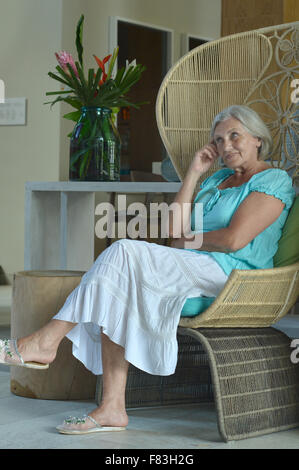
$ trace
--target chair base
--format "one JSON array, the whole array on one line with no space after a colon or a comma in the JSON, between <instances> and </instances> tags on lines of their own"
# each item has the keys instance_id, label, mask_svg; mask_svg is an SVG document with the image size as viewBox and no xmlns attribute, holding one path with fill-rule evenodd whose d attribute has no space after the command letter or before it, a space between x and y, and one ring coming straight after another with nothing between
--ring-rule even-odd
<instances>
[{"instance_id":1,"label":"chair base","mask_svg":"<svg viewBox=\"0 0 299 470\"><path fill-rule=\"evenodd\" d=\"M161 406L179 404L214 402L210 370L207 355L202 345L195 339L189 336L178 335L178 361L175 373L169 376L160 376L148 374L131 365L129 367L126 391L126 408L132 408L154 406ZM102 376L98 376L97 380L96 401L100 405L102 393Z\"/></svg>"},{"instance_id":2,"label":"chair base","mask_svg":"<svg viewBox=\"0 0 299 470\"><path fill-rule=\"evenodd\" d=\"M237 440L260 435L293 428L299 426L299 365L292 363L290 357L292 351L290 347L291 339L283 333L271 327L265 328L179 328L179 334L194 338L201 343L207 354L210 366L217 414L219 431L224 441Z\"/></svg>"}]
</instances>

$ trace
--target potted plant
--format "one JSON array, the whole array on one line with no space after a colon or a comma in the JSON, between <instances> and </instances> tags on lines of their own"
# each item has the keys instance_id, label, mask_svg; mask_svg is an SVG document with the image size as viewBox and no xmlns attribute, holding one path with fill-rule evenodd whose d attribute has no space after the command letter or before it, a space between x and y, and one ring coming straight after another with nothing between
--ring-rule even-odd
<instances>
[{"instance_id":1,"label":"potted plant","mask_svg":"<svg viewBox=\"0 0 299 470\"><path fill-rule=\"evenodd\" d=\"M70 141L70 180L83 181L118 181L120 177L120 150L121 144L119 135L115 126L113 117L121 107L133 107L138 109L142 103L132 103L126 96L132 86L138 82L145 67L134 61L119 69L114 74L114 69L118 53L118 47L109 55L102 60L94 55L98 69L90 68L86 75L84 70L82 37L83 31L84 15L81 15L76 28L76 46L78 57L76 62L69 53L63 51L55 54L59 64L56 67L57 73L48 72L49 76L64 85L60 91L46 92L47 96L58 95L55 100L47 103L53 105L58 102L64 101L76 109L63 117L76 122Z\"/></svg>"}]
</instances>

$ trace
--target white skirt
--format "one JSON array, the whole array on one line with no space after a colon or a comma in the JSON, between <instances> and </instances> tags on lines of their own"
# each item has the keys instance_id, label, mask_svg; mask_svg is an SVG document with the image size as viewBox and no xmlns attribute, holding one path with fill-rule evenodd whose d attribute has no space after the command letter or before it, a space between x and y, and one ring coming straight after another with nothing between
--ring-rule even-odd
<instances>
[{"instance_id":1,"label":"white skirt","mask_svg":"<svg viewBox=\"0 0 299 470\"><path fill-rule=\"evenodd\" d=\"M182 249L178 249L138 240L123 239L115 242L100 255L91 268L82 278L81 282L68 297L64 305L54 318L78 324L66 335L73 343L73 355L93 373L97 375L102 374L101 343L101 329L111 340L124 348L126 360L143 371L156 375L170 375L175 372L178 350L176 334L182 308L187 298L203 296L213 297L218 295L227 280L227 276L214 259L208 255Z\"/></svg>"}]
</instances>

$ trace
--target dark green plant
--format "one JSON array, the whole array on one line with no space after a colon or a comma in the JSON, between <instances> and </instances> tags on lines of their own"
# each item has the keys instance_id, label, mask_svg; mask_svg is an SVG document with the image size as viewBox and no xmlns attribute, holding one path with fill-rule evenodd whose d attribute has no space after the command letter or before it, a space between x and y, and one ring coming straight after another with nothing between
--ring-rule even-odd
<instances>
[{"instance_id":1,"label":"dark green plant","mask_svg":"<svg viewBox=\"0 0 299 470\"><path fill-rule=\"evenodd\" d=\"M83 33L84 15L81 15L76 28L76 47L79 61L75 61L71 55L64 51L55 54L59 64L56 68L57 74L49 72L49 76L63 84L66 89L46 93L47 96L58 95L55 100L45 103L53 105L58 102L64 101L77 110L63 116L77 122L80 116L80 109L84 106L90 106L111 108L114 113L118 111L120 107L133 107L138 109L142 103L132 103L126 96L130 90L140 79L145 67L140 64L132 63L119 69L114 77L112 76L119 48L115 48L112 55L109 55L102 60L94 55L98 69L90 68L86 76L84 72L83 55L83 46L82 41ZM108 66L108 72L106 73L105 66L107 62Z\"/></svg>"}]
</instances>

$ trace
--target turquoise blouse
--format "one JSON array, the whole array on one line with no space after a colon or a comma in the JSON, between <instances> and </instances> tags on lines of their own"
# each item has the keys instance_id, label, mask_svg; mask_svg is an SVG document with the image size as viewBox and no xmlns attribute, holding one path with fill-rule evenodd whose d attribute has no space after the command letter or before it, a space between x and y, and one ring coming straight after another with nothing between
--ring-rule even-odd
<instances>
[{"instance_id":1,"label":"turquoise blouse","mask_svg":"<svg viewBox=\"0 0 299 470\"><path fill-rule=\"evenodd\" d=\"M253 175L249 181L238 187L226 188L219 191L218 187L223 181L235 172L227 167L218 171L201 183L201 190L196 196L191 216L191 226L192 230L196 231L195 221L196 211L196 203L203 203L203 232L207 232L220 229L228 226L233 215L236 210L245 198L252 192L262 192L274 196L282 201L285 205L281 214L275 222L268 227L243 248L234 252L227 253L219 252L208 252L196 250L191 250L211 255L222 268L228 276L233 269L260 269L273 267L273 257L278 247L278 242L282 233L282 229L295 196L295 191L292 185L292 180L288 175L286 171L279 169L268 169Z\"/></svg>"},{"instance_id":2,"label":"turquoise blouse","mask_svg":"<svg viewBox=\"0 0 299 470\"><path fill-rule=\"evenodd\" d=\"M260 269L273 267L273 257L277 250L279 240L282 234L282 229L295 196L295 191L292 186L292 180L284 170L278 169L268 169L253 175L249 181L238 187L226 188L219 191L218 186L235 171L225 168L218 171L202 182L200 191L195 198L191 218L191 230L196 231L202 230L194 224L201 218L196 218L196 212L199 208L196 203L203 203L203 224L202 231L207 232L220 229L228 226L234 213L243 200L252 192L261 192L278 197L285 205L283 211L276 221L268 227L243 248L234 252L227 253L219 252L209 252L191 249L189 250L207 254L213 257L228 276L233 269ZM213 302L215 298L201 297L187 299L182 309L181 316L193 316L202 312Z\"/></svg>"}]
</instances>

